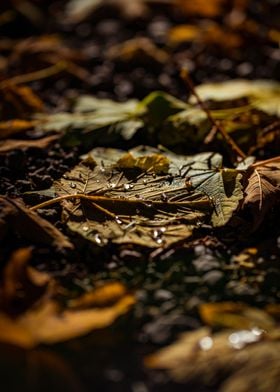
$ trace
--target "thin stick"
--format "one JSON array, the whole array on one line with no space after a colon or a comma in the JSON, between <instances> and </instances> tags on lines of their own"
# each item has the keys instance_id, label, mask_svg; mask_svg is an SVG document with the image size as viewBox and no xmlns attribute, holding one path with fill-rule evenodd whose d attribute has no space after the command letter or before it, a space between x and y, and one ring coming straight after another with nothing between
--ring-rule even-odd
<instances>
[{"instance_id":1,"label":"thin stick","mask_svg":"<svg viewBox=\"0 0 280 392\"><path fill-rule=\"evenodd\" d=\"M210 122L220 133L224 139L235 153L243 159L245 159L246 155L239 147L222 126L220 122L216 121L213 117L210 111L206 106L200 97L197 93L194 85L191 79L187 70L182 68L181 73L181 78L185 81L191 92L194 97L196 98L197 102L201 108L206 114Z\"/></svg>"},{"instance_id":2,"label":"thin stick","mask_svg":"<svg viewBox=\"0 0 280 392\"><path fill-rule=\"evenodd\" d=\"M95 203L107 201L115 202L119 203L140 204L144 205L150 202L154 206L156 207L164 205L164 204L172 206L180 204L180 206L186 206L186 207L190 206L194 207L195 206L209 206L209 200L194 201L177 203L175 202L163 202L159 201L141 200L136 199L134 200L128 200L116 198L107 197L103 196L96 196L81 194L67 194L69 195L60 196L54 199L49 200L31 207L30 210L33 211L43 208L48 207L52 205L60 202L64 200L75 199L81 199L91 201Z\"/></svg>"},{"instance_id":3,"label":"thin stick","mask_svg":"<svg viewBox=\"0 0 280 392\"><path fill-rule=\"evenodd\" d=\"M4 80L0 83L0 87L1 89L6 87L10 85L13 85L22 84L42 79L47 78L58 73L67 67L67 63L63 61L61 61L56 64L50 67L42 69L43 70L36 71L22 75L18 75L6 80Z\"/></svg>"}]
</instances>

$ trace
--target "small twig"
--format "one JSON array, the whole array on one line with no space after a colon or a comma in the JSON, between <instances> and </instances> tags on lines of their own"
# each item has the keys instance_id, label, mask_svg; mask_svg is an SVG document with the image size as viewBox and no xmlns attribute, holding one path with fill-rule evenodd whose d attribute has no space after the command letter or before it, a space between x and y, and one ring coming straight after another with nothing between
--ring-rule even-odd
<instances>
[{"instance_id":1,"label":"small twig","mask_svg":"<svg viewBox=\"0 0 280 392\"><path fill-rule=\"evenodd\" d=\"M6 80L3 80L0 84L0 89L2 89L10 85L24 84L30 82L50 77L62 71L63 70L67 67L67 63L63 61L61 61L56 64L50 67L42 69L43 70L36 71L22 75L18 75Z\"/></svg>"},{"instance_id":2,"label":"small twig","mask_svg":"<svg viewBox=\"0 0 280 392\"><path fill-rule=\"evenodd\" d=\"M209 132L204 139L204 144L208 144L212 142L215 138L218 131L218 130L217 126L213 126L213 128L212 126Z\"/></svg>"},{"instance_id":3,"label":"small twig","mask_svg":"<svg viewBox=\"0 0 280 392\"><path fill-rule=\"evenodd\" d=\"M181 78L185 81L191 92L194 97L196 98L197 102L201 108L206 114L209 120L213 127L217 128L217 130L228 144L235 153L243 159L245 159L246 155L239 147L235 142L225 130L221 124L221 123L215 120L212 115L210 111L206 106L200 97L197 93L194 85L191 79L187 70L182 68L181 73Z\"/></svg>"}]
</instances>

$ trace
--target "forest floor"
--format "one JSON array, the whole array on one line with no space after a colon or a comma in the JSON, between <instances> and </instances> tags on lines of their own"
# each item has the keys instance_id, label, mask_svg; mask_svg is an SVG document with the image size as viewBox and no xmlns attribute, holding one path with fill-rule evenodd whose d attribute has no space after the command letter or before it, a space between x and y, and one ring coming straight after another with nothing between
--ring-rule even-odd
<instances>
[{"instance_id":1,"label":"forest floor","mask_svg":"<svg viewBox=\"0 0 280 392\"><path fill-rule=\"evenodd\" d=\"M0 305L0 382L8 391L57 391L173 391L222 392L279 392L280 328L280 233L279 229L280 149L279 22L279 2L272 0L144 1L70 1L10 0L0 5L0 245L1 274Z\"/></svg>"}]
</instances>

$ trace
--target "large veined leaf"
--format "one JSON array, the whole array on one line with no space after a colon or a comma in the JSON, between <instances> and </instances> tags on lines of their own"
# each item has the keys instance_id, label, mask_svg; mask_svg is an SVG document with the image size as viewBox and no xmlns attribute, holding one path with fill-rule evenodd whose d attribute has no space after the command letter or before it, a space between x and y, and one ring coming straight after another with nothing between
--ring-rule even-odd
<instances>
[{"instance_id":1,"label":"large veined leaf","mask_svg":"<svg viewBox=\"0 0 280 392\"><path fill-rule=\"evenodd\" d=\"M241 174L233 169L223 169L222 164L222 158L219 154L211 153L203 153L192 156L182 156L171 153L163 153L156 149L143 147L125 152L120 150L97 148L87 155L81 163L54 183L53 189L59 201L63 201L64 209L64 217L68 226L72 231L77 232L87 239L101 246L105 246L108 242L119 243L131 243L151 248L170 245L180 241L184 241L190 237L194 228L211 219L214 226L220 226L225 225L236 209L243 194L240 182Z\"/></svg>"},{"instance_id":2,"label":"large veined leaf","mask_svg":"<svg viewBox=\"0 0 280 392\"><path fill-rule=\"evenodd\" d=\"M64 203L67 224L71 230L79 233L87 239L101 246L111 241L115 243L132 243L152 248L162 246L167 246L179 241L185 240L191 236L193 228L203 222L212 209L207 198L200 192L195 192L186 187L185 178L178 165L187 162L191 163L193 158L187 158L183 161L172 161L167 155L161 154L158 150L148 149L139 151L133 150L127 153L112 149L94 149L83 162L54 183L54 188L57 196L66 196ZM76 194L81 196L75 196L77 200L73 201L67 196Z\"/></svg>"},{"instance_id":3,"label":"large veined leaf","mask_svg":"<svg viewBox=\"0 0 280 392\"><path fill-rule=\"evenodd\" d=\"M237 80L228 81L221 83L210 83L197 86L196 90L202 100L225 101L232 101L239 98L247 98L249 104L253 107L271 115L280 115L280 84L274 81L266 80L255 80L257 81L241 80L237 79Z\"/></svg>"}]
</instances>

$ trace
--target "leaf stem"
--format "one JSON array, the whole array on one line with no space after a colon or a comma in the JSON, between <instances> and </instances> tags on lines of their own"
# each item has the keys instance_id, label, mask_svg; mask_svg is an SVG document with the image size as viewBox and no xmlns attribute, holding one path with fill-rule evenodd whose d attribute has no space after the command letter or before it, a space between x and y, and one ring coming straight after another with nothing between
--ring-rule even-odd
<instances>
[{"instance_id":1,"label":"leaf stem","mask_svg":"<svg viewBox=\"0 0 280 392\"><path fill-rule=\"evenodd\" d=\"M209 207L209 200L205 199L206 200L183 202L167 202L144 200L137 200L139 199L131 200L114 198L103 196L99 196L80 194L70 194L66 195L60 196L53 199L49 200L36 205L30 208L31 212L43 208L48 207L52 205L60 202L64 200L75 199L80 199L91 201L95 203L105 201L109 201L113 203L115 202L118 203L139 204L143 204L144 206L149 203L156 207L165 205L172 206L178 206L178 205L187 207L189 206L193 207L198 206L196 207L202 206Z\"/></svg>"},{"instance_id":2,"label":"leaf stem","mask_svg":"<svg viewBox=\"0 0 280 392\"><path fill-rule=\"evenodd\" d=\"M197 102L201 108L206 114L209 120L213 127L215 127L217 130L235 153L243 159L245 159L246 155L235 142L231 137L225 130L221 124L221 123L215 120L210 111L206 106L196 91L195 87L191 79L187 70L183 68L181 71L181 77L185 82L189 88L193 96L196 98Z\"/></svg>"}]
</instances>

